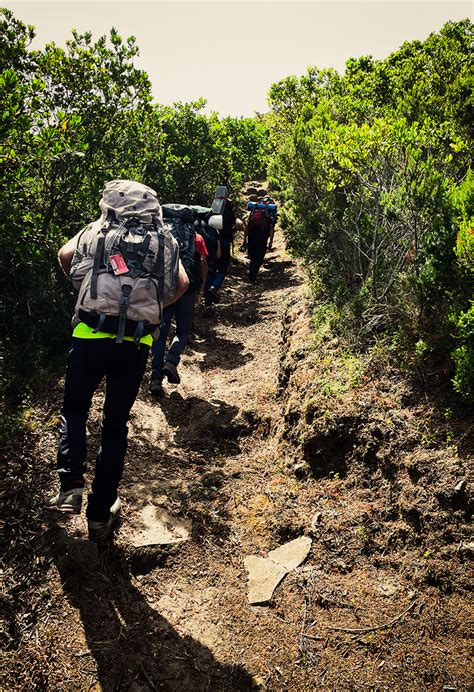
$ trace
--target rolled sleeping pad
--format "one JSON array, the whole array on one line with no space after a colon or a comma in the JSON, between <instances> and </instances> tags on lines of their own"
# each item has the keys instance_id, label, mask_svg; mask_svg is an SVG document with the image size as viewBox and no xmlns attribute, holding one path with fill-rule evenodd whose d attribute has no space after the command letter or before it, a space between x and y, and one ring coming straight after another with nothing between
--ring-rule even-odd
<instances>
[{"instance_id":1,"label":"rolled sleeping pad","mask_svg":"<svg viewBox=\"0 0 474 692\"><path fill-rule=\"evenodd\" d=\"M247 210L262 209L266 209L270 211L275 212L277 211L277 205L275 204L267 204L260 202L248 202L247 206Z\"/></svg>"},{"instance_id":2,"label":"rolled sleeping pad","mask_svg":"<svg viewBox=\"0 0 474 692\"><path fill-rule=\"evenodd\" d=\"M223 212L228 193L226 186L217 186L212 204L212 210L214 214L222 214Z\"/></svg>"},{"instance_id":3,"label":"rolled sleeping pad","mask_svg":"<svg viewBox=\"0 0 474 692\"><path fill-rule=\"evenodd\" d=\"M225 205L225 200L223 199L214 199L212 205L212 213L215 214L221 215L223 213Z\"/></svg>"},{"instance_id":4,"label":"rolled sleeping pad","mask_svg":"<svg viewBox=\"0 0 474 692\"><path fill-rule=\"evenodd\" d=\"M195 215L195 219L200 221L202 220L206 221L212 213L211 207L206 207L199 205L189 205Z\"/></svg>"},{"instance_id":5,"label":"rolled sleeping pad","mask_svg":"<svg viewBox=\"0 0 474 692\"><path fill-rule=\"evenodd\" d=\"M216 214L212 214L207 221L207 224L212 228L219 231L222 230L223 226L223 219L222 215Z\"/></svg>"},{"instance_id":6,"label":"rolled sleeping pad","mask_svg":"<svg viewBox=\"0 0 474 692\"><path fill-rule=\"evenodd\" d=\"M190 205L190 208L197 214L201 216L203 216L210 213L211 212L211 208L209 207L205 207L201 205Z\"/></svg>"}]
</instances>

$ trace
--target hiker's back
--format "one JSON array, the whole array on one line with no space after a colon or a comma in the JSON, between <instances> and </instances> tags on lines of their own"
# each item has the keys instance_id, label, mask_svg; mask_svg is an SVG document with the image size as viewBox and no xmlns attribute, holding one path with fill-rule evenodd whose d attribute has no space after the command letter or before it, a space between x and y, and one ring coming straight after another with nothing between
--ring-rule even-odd
<instances>
[{"instance_id":1,"label":"hiker's back","mask_svg":"<svg viewBox=\"0 0 474 692\"><path fill-rule=\"evenodd\" d=\"M187 274L190 284L191 289L195 289L198 279L196 275L195 250L195 239L196 233L194 225L195 217L193 210L188 205L174 204L162 204L163 217L165 226L178 243L180 259Z\"/></svg>"},{"instance_id":2,"label":"hiker's back","mask_svg":"<svg viewBox=\"0 0 474 692\"><path fill-rule=\"evenodd\" d=\"M76 305L75 323L81 321L99 331L116 333L118 343L126 336L132 336L138 340L144 335L154 332L161 321L163 303L175 294L178 271L178 247L171 235L164 227L160 205L153 190L139 183L123 180L115 180L106 184L100 204L102 214L100 219L86 227L81 236L72 262L70 276L79 293Z\"/></svg>"},{"instance_id":3,"label":"hiker's back","mask_svg":"<svg viewBox=\"0 0 474 692\"><path fill-rule=\"evenodd\" d=\"M218 252L219 240L219 231L211 225L209 223L214 215L211 208L197 205L192 205L191 208L195 215L195 230L203 237L208 253L208 260L209 269L214 270Z\"/></svg>"}]
</instances>

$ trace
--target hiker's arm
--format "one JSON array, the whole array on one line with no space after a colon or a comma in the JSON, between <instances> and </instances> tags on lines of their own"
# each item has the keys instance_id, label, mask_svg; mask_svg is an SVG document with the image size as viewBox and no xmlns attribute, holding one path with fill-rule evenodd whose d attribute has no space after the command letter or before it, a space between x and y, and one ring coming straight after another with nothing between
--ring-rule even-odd
<instances>
[{"instance_id":1,"label":"hiker's arm","mask_svg":"<svg viewBox=\"0 0 474 692\"><path fill-rule=\"evenodd\" d=\"M61 267L65 275L69 277L71 266L72 260L75 252L77 248L78 241L82 231L72 238L63 246L61 248L58 253L58 259Z\"/></svg>"},{"instance_id":2,"label":"hiker's arm","mask_svg":"<svg viewBox=\"0 0 474 692\"><path fill-rule=\"evenodd\" d=\"M166 299L163 303L164 307L178 300L185 292L189 286L189 280L185 270L180 260L179 265L177 283L175 292L174 296L170 299Z\"/></svg>"},{"instance_id":3,"label":"hiker's arm","mask_svg":"<svg viewBox=\"0 0 474 692\"><path fill-rule=\"evenodd\" d=\"M242 245L240 246L240 250L244 252L247 250L247 223L243 221L242 220L242 224L243 238Z\"/></svg>"},{"instance_id":4,"label":"hiker's arm","mask_svg":"<svg viewBox=\"0 0 474 692\"><path fill-rule=\"evenodd\" d=\"M208 268L207 257L204 255L202 255L200 265L200 286L196 296L196 305L200 305L206 283L208 274Z\"/></svg>"},{"instance_id":5,"label":"hiker's arm","mask_svg":"<svg viewBox=\"0 0 474 692\"><path fill-rule=\"evenodd\" d=\"M221 245L220 240L217 241L217 245L216 258L218 259L220 258L222 254L221 249Z\"/></svg>"},{"instance_id":6,"label":"hiker's arm","mask_svg":"<svg viewBox=\"0 0 474 692\"><path fill-rule=\"evenodd\" d=\"M200 271L200 276L201 282L200 291L201 293L206 283L207 278L208 274L208 265L206 256L202 255L204 256L201 256Z\"/></svg>"},{"instance_id":7,"label":"hiker's arm","mask_svg":"<svg viewBox=\"0 0 474 692\"><path fill-rule=\"evenodd\" d=\"M268 249L270 250L272 249L274 234L275 227L274 224L272 224L271 229L269 240Z\"/></svg>"},{"instance_id":8,"label":"hiker's arm","mask_svg":"<svg viewBox=\"0 0 474 692\"><path fill-rule=\"evenodd\" d=\"M236 233L240 233L239 234L242 232L245 241L245 225L242 219L238 218L237 217L235 225Z\"/></svg>"}]
</instances>

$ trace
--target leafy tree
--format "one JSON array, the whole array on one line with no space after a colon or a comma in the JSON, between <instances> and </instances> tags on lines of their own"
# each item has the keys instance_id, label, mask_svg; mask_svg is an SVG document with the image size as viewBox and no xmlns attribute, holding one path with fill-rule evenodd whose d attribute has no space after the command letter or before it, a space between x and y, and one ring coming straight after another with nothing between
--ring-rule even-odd
<instances>
[{"instance_id":1,"label":"leafy tree","mask_svg":"<svg viewBox=\"0 0 474 692\"><path fill-rule=\"evenodd\" d=\"M280 189L283 203L282 220L290 247L307 261L320 295L336 303L352 333L360 339L374 331L394 332L401 327L408 345L426 339L431 350L446 359L453 346L451 333L453 308L463 323L459 339L467 339L466 323L473 280L462 273L453 250L457 238L465 256L469 243L461 233L452 200L461 185L472 186L471 177L465 178L470 167L471 103L468 98L471 23L467 20L448 24L426 40L407 43L382 62L367 56L349 60L342 76L312 68L303 78L290 77L272 86L269 95L271 113L268 119L273 155L269 175Z\"/></svg>"},{"instance_id":2,"label":"leafy tree","mask_svg":"<svg viewBox=\"0 0 474 692\"><path fill-rule=\"evenodd\" d=\"M115 29L94 41L91 32L80 34L74 31L65 49L50 44L40 51L30 49L35 29L17 20L9 9L0 10L0 97L3 107L0 113L0 211L3 223L0 245L2 266L3 319L6 332L4 378L11 388L19 376L34 384L31 374L55 354L65 352L71 303L55 257L60 244L96 216L103 182L113 178L131 178L153 185L165 201L210 203L216 183L227 183L231 189L238 190L244 178L263 173L266 160L266 127L255 119L207 117L201 112L205 101L163 107L152 103L151 86L147 74L133 65L139 49L133 37L123 40Z\"/></svg>"}]
</instances>

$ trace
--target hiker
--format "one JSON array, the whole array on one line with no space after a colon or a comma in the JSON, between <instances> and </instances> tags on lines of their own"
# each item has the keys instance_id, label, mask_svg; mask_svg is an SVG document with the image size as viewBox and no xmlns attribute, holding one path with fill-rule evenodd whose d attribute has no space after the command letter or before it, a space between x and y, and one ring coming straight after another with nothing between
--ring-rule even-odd
<instances>
[{"instance_id":1,"label":"hiker","mask_svg":"<svg viewBox=\"0 0 474 692\"><path fill-rule=\"evenodd\" d=\"M231 255L231 248L233 241L236 218L233 204L227 197L223 206L222 217L222 228L219 233L221 250L221 256L216 262L216 273L211 285L207 288L206 295L209 302L216 303L219 301L218 292L227 274L229 267Z\"/></svg>"},{"instance_id":2,"label":"hiker","mask_svg":"<svg viewBox=\"0 0 474 692\"><path fill-rule=\"evenodd\" d=\"M207 261L208 252L203 238L194 228L195 214L189 206L173 204L162 206L165 223L177 241L180 249L180 259L189 279L189 286L186 292L176 301L164 309L163 316L163 322L158 339L152 345L152 372L150 386L150 392L156 396L160 396L164 394L162 382L165 376L171 384L180 384L180 376L177 369L183 352L188 341L196 307L201 301L204 287L208 274ZM166 355L166 342L173 317L175 318L176 332L170 347Z\"/></svg>"},{"instance_id":3,"label":"hiker","mask_svg":"<svg viewBox=\"0 0 474 692\"><path fill-rule=\"evenodd\" d=\"M274 228L276 224L278 216L278 208L275 199L268 195L262 199L262 203L266 204L271 217L273 229L272 230L274 233ZM268 249L271 250L272 248L272 243L269 243ZM272 238L273 240L273 233Z\"/></svg>"},{"instance_id":4,"label":"hiker","mask_svg":"<svg viewBox=\"0 0 474 692\"><path fill-rule=\"evenodd\" d=\"M101 445L96 458L95 472L86 512L90 540L102 545L109 538L121 506L117 491L122 475L127 444L127 421L145 371L153 334L161 323L162 308L180 297L188 287L188 278L179 260L179 253L176 241L164 227L161 210L155 191L145 185L128 180L112 180L105 185L100 203L101 217L70 240L60 249L58 257L61 267L79 292L73 323L72 346L68 356L57 459L60 489L47 503L48 510L77 515L81 510L86 464L86 424L93 394L105 376L106 386L101 425Z\"/></svg>"},{"instance_id":5,"label":"hiker","mask_svg":"<svg viewBox=\"0 0 474 692\"><path fill-rule=\"evenodd\" d=\"M250 212L245 229L242 249L247 249L250 260L249 269L249 280L253 283L262 264L267 251L272 249L277 210L274 201L263 201L261 202L256 203L251 202L247 205Z\"/></svg>"},{"instance_id":6,"label":"hiker","mask_svg":"<svg viewBox=\"0 0 474 692\"><path fill-rule=\"evenodd\" d=\"M207 278L203 288L204 294L204 302L206 307L210 307L213 302L208 290L213 283L216 275L216 267L217 261L221 256L221 244L218 230L214 226L215 217L212 213L212 209L195 205L191 206L196 216L195 224L194 224L196 232L202 236L208 253L207 258L207 270L208 268Z\"/></svg>"}]
</instances>

